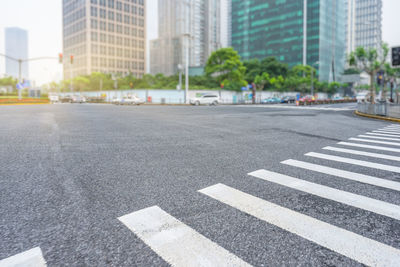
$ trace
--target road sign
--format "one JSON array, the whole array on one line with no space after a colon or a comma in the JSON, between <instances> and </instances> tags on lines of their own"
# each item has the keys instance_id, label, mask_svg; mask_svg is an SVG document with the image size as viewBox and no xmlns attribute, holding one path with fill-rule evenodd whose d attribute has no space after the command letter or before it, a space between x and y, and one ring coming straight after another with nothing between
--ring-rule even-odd
<instances>
[{"instance_id":1,"label":"road sign","mask_svg":"<svg viewBox=\"0 0 400 267\"><path fill-rule=\"evenodd\" d=\"M400 46L396 47L392 47L391 51L392 53L391 52L391 57L392 67L395 68L400 68Z\"/></svg>"},{"instance_id":2,"label":"road sign","mask_svg":"<svg viewBox=\"0 0 400 267\"><path fill-rule=\"evenodd\" d=\"M17 90L22 90L24 87L22 83L18 83L16 86Z\"/></svg>"}]
</instances>

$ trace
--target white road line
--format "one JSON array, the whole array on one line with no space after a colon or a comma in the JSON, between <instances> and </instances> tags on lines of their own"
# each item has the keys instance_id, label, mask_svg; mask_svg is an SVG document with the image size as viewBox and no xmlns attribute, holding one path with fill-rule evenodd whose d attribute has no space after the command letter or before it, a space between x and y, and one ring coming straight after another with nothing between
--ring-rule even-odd
<instances>
[{"instance_id":1,"label":"white road line","mask_svg":"<svg viewBox=\"0 0 400 267\"><path fill-rule=\"evenodd\" d=\"M372 131L375 133L380 133L391 134L400 135L400 133L391 131L376 130Z\"/></svg>"},{"instance_id":2,"label":"white road line","mask_svg":"<svg viewBox=\"0 0 400 267\"><path fill-rule=\"evenodd\" d=\"M400 191L400 183L367 175L351 172L329 167L324 166L311 163L305 162L290 159L280 163L284 164L313 171L338 177L355 181L376 186L398 191Z\"/></svg>"},{"instance_id":3,"label":"white road line","mask_svg":"<svg viewBox=\"0 0 400 267\"><path fill-rule=\"evenodd\" d=\"M222 184L218 184L201 190L199 192L250 215L313 242L361 263L370 266L400 266L400 250L370 239L311 217L253 196Z\"/></svg>"},{"instance_id":4,"label":"white road line","mask_svg":"<svg viewBox=\"0 0 400 267\"><path fill-rule=\"evenodd\" d=\"M400 139L398 138L382 137L374 136L362 135L358 135L358 137L365 138L369 138L383 140L398 141L400 141Z\"/></svg>"},{"instance_id":5,"label":"white road line","mask_svg":"<svg viewBox=\"0 0 400 267\"><path fill-rule=\"evenodd\" d=\"M154 206L117 218L132 231L145 243L161 257L166 261L173 266L251 266L239 258L197 232L167 213L157 206Z\"/></svg>"},{"instance_id":6,"label":"white road line","mask_svg":"<svg viewBox=\"0 0 400 267\"><path fill-rule=\"evenodd\" d=\"M324 154L312 152L308 153L304 155L307 156L323 159L350 164L366 167L383 170L393 172L400 173L400 167L375 163L366 161L351 159L352 158L347 158L335 156Z\"/></svg>"},{"instance_id":7,"label":"white road line","mask_svg":"<svg viewBox=\"0 0 400 267\"><path fill-rule=\"evenodd\" d=\"M372 149L386 151L396 152L400 153L400 149L386 147L378 146L367 145L355 143L341 142L337 143L340 145L342 145L356 147L358 147Z\"/></svg>"},{"instance_id":8,"label":"white road line","mask_svg":"<svg viewBox=\"0 0 400 267\"><path fill-rule=\"evenodd\" d=\"M349 140L354 141L366 142L373 143L383 144L396 146L400 146L400 143L387 142L385 141L371 140L356 138L349 138Z\"/></svg>"},{"instance_id":9,"label":"white road line","mask_svg":"<svg viewBox=\"0 0 400 267\"><path fill-rule=\"evenodd\" d=\"M341 203L388 217L398 220L400 220L400 206L399 206L386 202L355 194L326 186L291 177L289 176L265 170L259 170L248 174L254 177L270 182L274 183L314 195Z\"/></svg>"},{"instance_id":10,"label":"white road line","mask_svg":"<svg viewBox=\"0 0 400 267\"><path fill-rule=\"evenodd\" d=\"M387 155L383 154L373 153L362 151L347 149L338 148L334 147L327 146L322 149L327 150L339 152L351 154L364 156L376 158L385 159L395 161L400 161L400 157L396 156Z\"/></svg>"},{"instance_id":11,"label":"white road line","mask_svg":"<svg viewBox=\"0 0 400 267\"><path fill-rule=\"evenodd\" d=\"M389 129L400 130L400 127L396 126L386 126L388 127L384 127L384 129Z\"/></svg>"},{"instance_id":12,"label":"white road line","mask_svg":"<svg viewBox=\"0 0 400 267\"><path fill-rule=\"evenodd\" d=\"M393 128L385 127L387 128L382 128L379 130L388 130L389 131L400 132L400 128Z\"/></svg>"},{"instance_id":13,"label":"white road line","mask_svg":"<svg viewBox=\"0 0 400 267\"><path fill-rule=\"evenodd\" d=\"M365 134L369 135L380 136L395 137L400 137L399 135L387 134L375 133L371 133L369 132Z\"/></svg>"},{"instance_id":14,"label":"white road line","mask_svg":"<svg viewBox=\"0 0 400 267\"><path fill-rule=\"evenodd\" d=\"M2 260L0 260L0 267L44 267L46 266L46 262L44 259L41 249L38 247L26 251L18 254Z\"/></svg>"}]
</instances>

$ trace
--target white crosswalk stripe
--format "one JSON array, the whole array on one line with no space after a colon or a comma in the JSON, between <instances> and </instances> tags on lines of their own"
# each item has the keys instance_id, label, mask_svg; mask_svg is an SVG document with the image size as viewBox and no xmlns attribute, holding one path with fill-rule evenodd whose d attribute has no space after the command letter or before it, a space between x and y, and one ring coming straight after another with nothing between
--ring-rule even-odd
<instances>
[{"instance_id":1,"label":"white crosswalk stripe","mask_svg":"<svg viewBox=\"0 0 400 267\"><path fill-rule=\"evenodd\" d=\"M392 131L388 131L378 130L373 130L375 131L371 131L375 133L380 133L391 134L400 135L400 133Z\"/></svg>"},{"instance_id":2,"label":"white crosswalk stripe","mask_svg":"<svg viewBox=\"0 0 400 267\"><path fill-rule=\"evenodd\" d=\"M400 191L400 183L367 175L357 173L324 166L306 162L291 159L284 161L280 163L284 164L313 171L338 177L355 181L376 186L398 191Z\"/></svg>"},{"instance_id":3,"label":"white crosswalk stripe","mask_svg":"<svg viewBox=\"0 0 400 267\"><path fill-rule=\"evenodd\" d=\"M328 146L329 147L325 147L322 149L326 150L345 153L351 154L364 156L376 158L392 160L393 161L400 161L400 157L396 156L387 155L383 154L373 153L362 151L347 149L339 148Z\"/></svg>"},{"instance_id":4,"label":"white crosswalk stripe","mask_svg":"<svg viewBox=\"0 0 400 267\"><path fill-rule=\"evenodd\" d=\"M292 210L288 209L222 184L218 184L201 190L199 192L250 215L313 242L352 259L366 265L373 266L400 266L400 250L394 248L376 241L351 232Z\"/></svg>"},{"instance_id":5,"label":"white crosswalk stripe","mask_svg":"<svg viewBox=\"0 0 400 267\"><path fill-rule=\"evenodd\" d=\"M47 266L41 250L39 247L37 247L18 254L2 260L0 260L0 267L43 267Z\"/></svg>"},{"instance_id":6,"label":"white crosswalk stripe","mask_svg":"<svg viewBox=\"0 0 400 267\"><path fill-rule=\"evenodd\" d=\"M400 146L400 143L396 143L383 141L375 140L366 139L354 138L349 138L349 140L354 141L365 142L381 144L389 145Z\"/></svg>"},{"instance_id":7,"label":"white crosswalk stripe","mask_svg":"<svg viewBox=\"0 0 400 267\"><path fill-rule=\"evenodd\" d=\"M342 142L337 143L340 145L356 147L366 148L370 149L386 151L396 152L400 153L400 149L387 147L377 146L361 144L356 143Z\"/></svg>"},{"instance_id":8,"label":"white crosswalk stripe","mask_svg":"<svg viewBox=\"0 0 400 267\"><path fill-rule=\"evenodd\" d=\"M393 172L400 173L400 167L388 165L381 164L365 161L342 157L335 156L324 154L312 152L305 154L307 156L323 159L339 162L356 165L366 167L382 170Z\"/></svg>"},{"instance_id":9,"label":"white crosswalk stripe","mask_svg":"<svg viewBox=\"0 0 400 267\"><path fill-rule=\"evenodd\" d=\"M239 258L197 232L156 206L154 206L120 217L119 220L124 224L161 257L166 261L173 266L251 266Z\"/></svg>"},{"instance_id":10,"label":"white crosswalk stripe","mask_svg":"<svg viewBox=\"0 0 400 267\"><path fill-rule=\"evenodd\" d=\"M400 139L398 138L382 137L376 136L362 135L358 135L358 137L365 138L369 138L383 140L398 141L400 141Z\"/></svg>"},{"instance_id":11,"label":"white crosswalk stripe","mask_svg":"<svg viewBox=\"0 0 400 267\"><path fill-rule=\"evenodd\" d=\"M355 207L400 220L400 206L378 200L336 189L318 184L295 178L285 175L265 170L259 170L248 174L252 176L260 179L278 184L301 191L348 205Z\"/></svg>"},{"instance_id":12,"label":"white crosswalk stripe","mask_svg":"<svg viewBox=\"0 0 400 267\"><path fill-rule=\"evenodd\" d=\"M394 137L400 137L400 136L391 134L387 134L373 133L365 133L368 135L379 136Z\"/></svg>"},{"instance_id":13,"label":"white crosswalk stripe","mask_svg":"<svg viewBox=\"0 0 400 267\"><path fill-rule=\"evenodd\" d=\"M217 184L197 191L201 193L259 219L338 253L365 265L374 266L400 266L400 250L344 229L270 202L222 184ZM173 266L250 266L249 264L172 216L156 205L118 218L127 227L165 261ZM391 172L400 173L400 166L395 166L400 160L400 155L392 155L386 152L393 152L400 153L400 142L390 142L400 140L400 128L390 126L378 131L372 131L349 140L357 142L340 142L335 146L327 146L322 149L328 153L332 152L345 153L349 157L343 157L327 154L311 152L304 155L324 161L333 161ZM259 170L247 174L261 180L349 206L400 221L400 206L395 204L301 179L301 171L297 178L267 170ZM371 187L390 189L389 193L400 193L400 182L326 166L292 159L280 162L284 165L318 173L321 177L328 179L332 176L369 185ZM390 160L392 164L381 164L372 161L376 159ZM371 161L358 160L353 157L362 156L369 157ZM376 150L373 152L350 148L361 148Z\"/></svg>"}]
</instances>

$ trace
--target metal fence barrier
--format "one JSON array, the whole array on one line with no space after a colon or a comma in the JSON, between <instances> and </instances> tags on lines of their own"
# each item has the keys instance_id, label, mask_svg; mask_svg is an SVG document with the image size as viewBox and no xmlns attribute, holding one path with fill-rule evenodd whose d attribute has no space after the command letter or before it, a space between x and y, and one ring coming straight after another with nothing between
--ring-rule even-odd
<instances>
[{"instance_id":1,"label":"metal fence barrier","mask_svg":"<svg viewBox=\"0 0 400 267\"><path fill-rule=\"evenodd\" d=\"M400 105L398 104L386 103L378 103L374 104L368 103L359 103L358 102L357 107L358 112L366 114L374 115L391 117L394 118L400 118Z\"/></svg>"}]
</instances>

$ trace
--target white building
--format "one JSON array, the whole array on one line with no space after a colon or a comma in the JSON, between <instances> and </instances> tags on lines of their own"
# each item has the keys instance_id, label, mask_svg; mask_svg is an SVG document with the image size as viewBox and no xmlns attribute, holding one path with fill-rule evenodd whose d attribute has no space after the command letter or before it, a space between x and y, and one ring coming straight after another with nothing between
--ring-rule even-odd
<instances>
[{"instance_id":1,"label":"white building","mask_svg":"<svg viewBox=\"0 0 400 267\"><path fill-rule=\"evenodd\" d=\"M231 45L232 24L232 19L231 15L232 9L232 0L221 0L221 16L220 14L221 20L221 46L224 47L230 47Z\"/></svg>"},{"instance_id":2,"label":"white building","mask_svg":"<svg viewBox=\"0 0 400 267\"><path fill-rule=\"evenodd\" d=\"M94 72L99 72L116 74L121 75L132 74L137 77L142 77L145 72L146 41L146 0L123 1L119 0L63 0L63 33L64 77L67 79L80 75L88 75ZM74 60L73 64L70 63L70 56L74 56Z\"/></svg>"},{"instance_id":3,"label":"white building","mask_svg":"<svg viewBox=\"0 0 400 267\"><path fill-rule=\"evenodd\" d=\"M158 39L150 41L150 72L153 74L161 73L165 75L172 75L178 73L178 65L186 65L186 49L189 49L189 63L190 67L200 67L204 66L210 54L217 49L221 47L220 8L220 0L158 0L158 16L159 30Z\"/></svg>"},{"instance_id":4,"label":"white building","mask_svg":"<svg viewBox=\"0 0 400 267\"><path fill-rule=\"evenodd\" d=\"M365 48L379 48L382 42L382 0L347 0L347 14L348 18L347 27L347 55L353 51L358 47L361 46Z\"/></svg>"}]
</instances>

